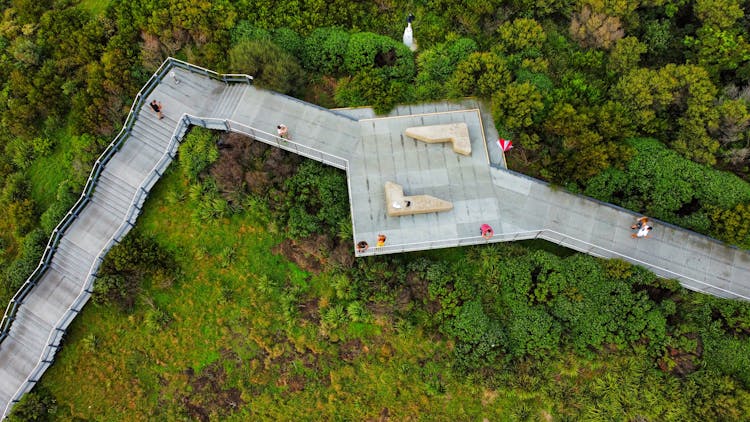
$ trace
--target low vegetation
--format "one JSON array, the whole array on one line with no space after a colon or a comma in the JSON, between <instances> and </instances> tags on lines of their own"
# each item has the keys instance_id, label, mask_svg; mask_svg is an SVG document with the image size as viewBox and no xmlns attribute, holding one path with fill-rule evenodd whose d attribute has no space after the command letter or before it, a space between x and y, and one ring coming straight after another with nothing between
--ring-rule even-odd
<instances>
[{"instance_id":1,"label":"low vegetation","mask_svg":"<svg viewBox=\"0 0 750 422\"><path fill-rule=\"evenodd\" d=\"M327 207L314 236L295 229L288 198L296 197L295 207L320 207L316 195L300 195L300 182L313 174L322 176L306 188L335 192L346 185L342 173L232 134L221 140L218 159L195 175L185 171L194 161L183 157L156 187L135 230L108 256L103 273L119 275L126 283L97 283L95 298L71 326L65 346L35 392L27 395L14 414L20 419L34 416L55 419L291 419L303 414L312 419L405 419L418 415L434 419L534 420L539 419L740 420L750 414L749 304L690 293L675 283L619 260L602 260L540 243L506 244L351 260L352 240L337 235L336 228L348 220L347 208ZM204 199L190 195L194 185L212 185L221 200L234 203L226 214L197 222L195 212ZM207 133L199 129L190 135L185 146L206 138ZM253 178L255 185L230 183L229 170L235 171L235 181ZM69 379L78 380L76 389L69 388ZM285 172L286 181L273 178Z\"/></svg>"},{"instance_id":2,"label":"low vegetation","mask_svg":"<svg viewBox=\"0 0 750 422\"><path fill-rule=\"evenodd\" d=\"M181 162L158 185L137 228L107 259L94 299L67 333L66 346L38 389L16 407L15 419L287 419L296 414L314 419L405 419L423 414L438 419L740 420L749 418L748 305L694 294L620 261L601 261L533 243L452 250L353 261L344 174L238 137L215 138L210 132L195 129L181 150ZM168 55L216 70L253 73L257 84L328 107L370 105L381 113L400 103L477 96L489 102L499 133L517 146L506 156L511 169L749 248L750 237L750 48L745 5L735 0L597 2L433 0L416 4L402 1L203 2L103 1L61 2L3 1L0 39L0 301L9 299L37 264L49 234L78 196L93 162L120 127L136 92ZM416 54L399 43L408 11L415 13Z\"/></svg>"}]
</instances>

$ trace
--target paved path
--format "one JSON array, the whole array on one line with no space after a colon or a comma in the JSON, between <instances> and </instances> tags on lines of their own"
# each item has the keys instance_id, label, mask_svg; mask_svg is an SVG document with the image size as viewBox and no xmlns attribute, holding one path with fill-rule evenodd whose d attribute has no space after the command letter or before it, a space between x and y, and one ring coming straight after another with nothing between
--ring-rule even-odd
<instances>
[{"instance_id":1,"label":"paved path","mask_svg":"<svg viewBox=\"0 0 750 422\"><path fill-rule=\"evenodd\" d=\"M279 94L240 84L227 84L177 68L178 85L170 77L158 84L145 103L155 98L163 102L165 118L159 121L146 105L139 113L129 139L105 168L90 202L64 235L47 272L23 302L7 337L0 345L0 408L6 413L14 401L31 388L51 362L65 328L90 296L86 282L90 273L94 274L107 247L130 226L145 198L135 196L141 187L146 193L155 182L153 169L164 170L177 145L169 140L174 136L181 137L180 118L186 113L194 124L251 134L257 139L342 168L347 171L355 241L365 240L373 246L379 232L389 236L385 248L371 248L359 256L488 243L478 234L481 223L492 224L496 233L491 242L541 238L596 256L617 257L649 268L661 276L678 279L685 287L719 296L750 300L750 252L729 247L693 232L657 222L651 239L630 239L630 226L638 215L613 206L551 188L547 184L504 169L503 155L494 144L497 134L487 110L471 99L458 104L445 102L397 107L389 116L376 117L370 109L328 110ZM448 212L389 218L386 213L383 184L388 180L402 185L407 195L427 194L451 201L455 208ZM456 155L449 144L424 144L403 136L406 127L461 122L469 126L473 152L471 156ZM291 141L280 140L273 135L278 122L289 126Z\"/></svg>"}]
</instances>

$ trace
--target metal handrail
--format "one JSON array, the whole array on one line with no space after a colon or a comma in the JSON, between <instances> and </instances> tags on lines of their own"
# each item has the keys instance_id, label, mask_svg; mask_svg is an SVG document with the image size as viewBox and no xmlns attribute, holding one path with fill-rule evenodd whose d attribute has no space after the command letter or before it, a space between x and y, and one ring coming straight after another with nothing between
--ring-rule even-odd
<instances>
[{"instance_id":1,"label":"metal handrail","mask_svg":"<svg viewBox=\"0 0 750 422\"><path fill-rule=\"evenodd\" d=\"M452 247L494 243L500 241L509 241L533 239L539 238L576 250L595 256L612 258L618 257L645 267L673 276L678 279L684 280L720 291L731 297L738 298L750 301L750 297L734 292L725 289L667 269L628 255L602 247L578 238L550 229L540 229L536 230L507 233L495 233L491 240L486 239L481 236L472 236L402 244L370 248L365 252L357 253L357 256L371 256L414 251L444 247ZM588 245L588 249L579 247L578 243ZM607 254L594 253L594 250L601 251ZM565 240L572 241L566 244Z\"/></svg>"},{"instance_id":2,"label":"metal handrail","mask_svg":"<svg viewBox=\"0 0 750 422\"><path fill-rule=\"evenodd\" d=\"M235 74L223 75L170 57L165 60L136 95L122 129L95 162L80 197L53 231L39 264L26 281L19 289L8 304L0 326L0 345L9 335L11 326L20 305L48 268L59 242L67 229L90 200L100 174L105 166L128 138L133 125L146 98L173 67L178 67L228 83L233 82L252 83L252 76ZM52 362L52 358L56 353L65 330L90 297L97 270L107 252L129 231L140 212L140 205L145 201L148 191L144 187L151 188L157 179L152 178L155 173L161 175L157 170L172 161L180 140L189 125L189 121L183 117L175 130L165 153L137 190L126 214L126 219L107 242L93 262L80 294L57 323L48 338L47 347L44 348L37 364L3 411L0 419L6 417L12 406L21 398L23 394L31 389L41 375Z\"/></svg>"},{"instance_id":3,"label":"metal handrail","mask_svg":"<svg viewBox=\"0 0 750 422\"><path fill-rule=\"evenodd\" d=\"M9 330L19 305L25 298L48 267L59 241L66 230L88 202L102 168L111 158L113 151L117 150L127 136L135 120L133 112L139 110L143 103L143 98L151 92L155 86L153 82L159 78L169 68L170 60L168 59L161 65L137 94L126 118L124 126L115 138L102 153L95 163L89 175L80 197L53 231L38 265L23 285L19 289L8 304L0 326L0 345L8 335Z\"/></svg>"},{"instance_id":4,"label":"metal handrail","mask_svg":"<svg viewBox=\"0 0 750 422\"><path fill-rule=\"evenodd\" d=\"M211 129L216 129L243 134L261 142L313 159L343 170L348 170L348 160L344 158L303 144L289 139L283 138L265 131L227 119L201 117L185 114L184 116L191 124Z\"/></svg>"}]
</instances>

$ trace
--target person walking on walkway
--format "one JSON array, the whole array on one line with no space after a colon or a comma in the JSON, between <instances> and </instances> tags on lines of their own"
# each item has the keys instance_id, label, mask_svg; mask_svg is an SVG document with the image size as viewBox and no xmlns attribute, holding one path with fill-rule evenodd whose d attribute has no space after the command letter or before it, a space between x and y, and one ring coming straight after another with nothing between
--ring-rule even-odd
<instances>
[{"instance_id":1,"label":"person walking on walkway","mask_svg":"<svg viewBox=\"0 0 750 422\"><path fill-rule=\"evenodd\" d=\"M649 218L644 216L637 219L636 224L632 225L630 229L639 230L635 233L631 234L631 238L648 238L649 234L650 234L653 227L648 224Z\"/></svg>"},{"instance_id":2,"label":"person walking on walkway","mask_svg":"<svg viewBox=\"0 0 750 422\"><path fill-rule=\"evenodd\" d=\"M285 139L289 139L289 135L287 126L283 124L279 124L277 127L277 133L280 138Z\"/></svg>"},{"instance_id":3,"label":"person walking on walkway","mask_svg":"<svg viewBox=\"0 0 750 422\"><path fill-rule=\"evenodd\" d=\"M631 226L631 229L640 229L644 224L648 223L649 219L647 218L649 217L643 216L637 219L635 224Z\"/></svg>"},{"instance_id":4,"label":"person walking on walkway","mask_svg":"<svg viewBox=\"0 0 750 422\"><path fill-rule=\"evenodd\" d=\"M155 100L153 100L150 104L150 106L156 113L159 119L163 119L162 107L162 103Z\"/></svg>"}]
</instances>

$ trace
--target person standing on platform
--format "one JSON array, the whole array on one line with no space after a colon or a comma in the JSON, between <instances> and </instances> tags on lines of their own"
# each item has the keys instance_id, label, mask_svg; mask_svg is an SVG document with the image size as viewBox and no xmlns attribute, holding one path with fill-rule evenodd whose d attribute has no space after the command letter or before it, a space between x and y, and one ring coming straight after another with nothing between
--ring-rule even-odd
<instances>
[{"instance_id":1,"label":"person standing on platform","mask_svg":"<svg viewBox=\"0 0 750 422\"><path fill-rule=\"evenodd\" d=\"M480 232L482 237L486 240L488 240L493 237L494 233L494 232L491 226L485 223L480 226Z\"/></svg>"}]
</instances>

